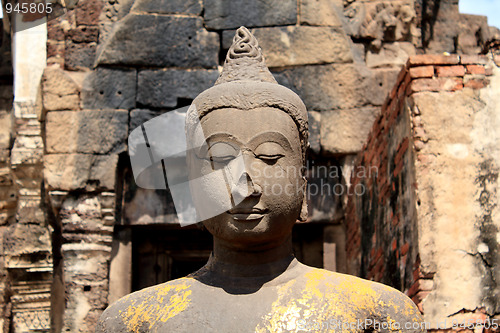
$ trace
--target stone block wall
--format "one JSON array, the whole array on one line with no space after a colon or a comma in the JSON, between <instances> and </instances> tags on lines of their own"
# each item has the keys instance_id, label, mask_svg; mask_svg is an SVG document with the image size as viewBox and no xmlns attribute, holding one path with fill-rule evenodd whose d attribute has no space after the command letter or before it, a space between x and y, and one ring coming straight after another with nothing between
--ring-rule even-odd
<instances>
[{"instance_id":1,"label":"stone block wall","mask_svg":"<svg viewBox=\"0 0 500 333\"><path fill-rule=\"evenodd\" d=\"M473 53L494 34L481 17L459 15L456 1L373 0L266 0L262 1L206 0L163 1L141 0L82 0L66 2L68 13L47 23L47 67L42 78L40 98L33 104L17 104L14 113L8 107L0 108L0 227L4 251L2 258L5 269L0 268L0 297L4 297L4 318L12 318L12 330L45 329L50 319L53 330L90 332L108 301L109 280L121 280L109 272L109 263L118 256L112 244L123 225L154 212L164 198L153 191L140 191L130 199L126 190L128 163L126 139L131 130L157 115L189 104L196 95L214 83L235 30L241 25L247 26L258 38L268 64L279 82L297 92L305 102L310 114L311 157L321 165L350 168L350 161L362 148L387 94L397 81L400 69L411 55L429 50L448 51L449 41L458 41L457 52ZM459 88L460 84L454 77L463 77L462 86L478 89L487 84L478 67L471 63L464 74L451 65L430 74L426 66L413 66L424 73L412 88L421 91ZM325 249L335 242L337 251L344 217L342 201L338 196L322 197L312 197L310 222L337 223L324 233ZM413 192L409 190L413 143L409 140L388 148L388 155L398 157L398 198L393 199L395 210L410 209ZM445 35L446 30L426 27L434 35L422 34L424 24L437 25L442 21L432 19L434 14L446 19L446 7L462 20L461 27L468 27L463 34ZM398 239L389 245L402 250L391 262L396 266L403 260L414 263L417 254L411 247L403 252L414 239L414 230L398 229ZM364 263L366 273L377 279L385 278L381 263L389 257L377 252L378 264ZM411 133L411 116L394 120L398 132L390 138ZM400 286L409 286L412 268L399 268ZM11 105L12 91L1 89L0 99ZM26 282L38 290L35 297L27 296ZM386 243L382 230L373 230L378 242ZM400 229L409 218L398 212ZM342 181L342 174L329 182L334 185ZM433 4L440 2L444 5L434 11ZM413 108L409 100L403 107ZM37 320L43 324L30 327Z\"/></svg>"},{"instance_id":2,"label":"stone block wall","mask_svg":"<svg viewBox=\"0 0 500 333\"><path fill-rule=\"evenodd\" d=\"M120 153L125 151L128 132L128 110L115 109L87 110L81 101L83 80L91 74L65 71L56 64L46 68L42 80L44 114L45 152L43 158L43 175L47 201L54 230L54 279L52 297L52 327L57 330L91 332L100 314L107 306L109 267L115 213L116 197L115 193L117 168Z\"/></svg>"},{"instance_id":3,"label":"stone block wall","mask_svg":"<svg viewBox=\"0 0 500 333\"><path fill-rule=\"evenodd\" d=\"M496 284L499 246L497 238L500 222L496 214L498 198L498 137L494 132L498 125L499 106L498 80L500 71L492 56L420 55L411 57L399 76L397 85L391 92L371 130L362 152L357 155L350 186L364 190L362 194L349 197L346 210L348 256L350 273L391 285L407 293L423 312L430 329L452 329L454 323L498 318L498 288ZM361 173L372 168L378 172Z\"/></svg>"},{"instance_id":4,"label":"stone block wall","mask_svg":"<svg viewBox=\"0 0 500 333\"><path fill-rule=\"evenodd\" d=\"M14 183L12 170L10 166L10 151L13 141L13 119L12 108L13 98L12 75L12 66L10 56L11 53L9 33L1 25L0 32L2 36L0 48L1 59L0 62L0 248L4 248L2 242L4 235L8 230L8 225L14 221L17 204L17 195ZM9 300L10 294L10 281L6 267L6 257L1 250L0 257L0 304L0 332L5 332L10 323L11 307Z\"/></svg>"},{"instance_id":5,"label":"stone block wall","mask_svg":"<svg viewBox=\"0 0 500 333\"><path fill-rule=\"evenodd\" d=\"M47 65L57 64L63 68L74 71L92 68L96 52L97 45L99 38L99 18L102 12L103 2L100 0L86 0L82 1L71 1L66 4L68 10L66 14L47 23Z\"/></svg>"},{"instance_id":6,"label":"stone block wall","mask_svg":"<svg viewBox=\"0 0 500 333\"><path fill-rule=\"evenodd\" d=\"M420 23L419 28L421 35L421 46L427 53L436 54L444 52L474 55L481 53L485 46L489 41L500 38L499 29L492 27L488 27L486 16L459 14L459 0L449 0L431 1L421 0L416 7Z\"/></svg>"},{"instance_id":7,"label":"stone block wall","mask_svg":"<svg viewBox=\"0 0 500 333\"><path fill-rule=\"evenodd\" d=\"M43 146L39 118L41 105L30 99L30 92L37 92L28 84L20 84L16 90L14 86L14 67L18 69L27 63L19 61L13 66L12 56L16 45L18 53L26 45L22 39L13 44L12 27L12 15L5 14L0 31L0 104L0 297L1 301L0 312L0 331L5 332L25 332L29 330L42 330L50 328L50 291L52 280L52 262L50 229L43 210L42 171L41 159L43 155ZM26 66L23 71L37 81L37 73ZM39 55L39 59L44 63L45 55ZM15 22L18 27L28 23ZM36 30L28 39L36 35ZM30 45L35 51L37 46ZM18 100L13 100L16 93ZM33 87L39 83L34 81ZM24 80L18 79L18 84Z\"/></svg>"},{"instance_id":8,"label":"stone block wall","mask_svg":"<svg viewBox=\"0 0 500 333\"><path fill-rule=\"evenodd\" d=\"M75 5L69 5L67 14L48 23L47 66L42 80L44 144L43 175L48 208L54 228L55 246L53 313L55 328L72 331L91 331L99 312L106 307L106 302L95 302L91 296L97 289L101 298L107 300L109 273L106 269L113 258L111 247L113 225L118 232L121 224L142 220L140 214L149 216L148 205L129 205L139 200L138 195L149 197L149 202L160 202L165 199L153 191L138 191L130 198L122 192L128 162L126 140L129 132L142 123L164 112L187 105L202 91L214 84L235 31L240 25L246 25L258 38L268 64L280 82L297 92L303 99L311 115L311 154L319 160L335 156L334 165L342 164L344 156L358 152L383 102L383 97L393 85L400 67L415 50L414 35L416 24L412 0L406 0L395 6L391 1L384 2L383 7L398 17L406 13L404 25L399 24L396 36L388 36L380 19L368 29L371 16L380 11L367 2L358 2L370 9L355 17L363 23L358 27L353 19L346 21L347 10L341 1L311 0L255 1L198 0L161 2L148 0L122 1L82 0ZM339 197L311 198L311 221L340 223L343 214ZM78 263L82 261L95 261L99 271L86 270ZM137 208L130 216L131 207ZM339 182L341 178L328 181Z\"/></svg>"}]
</instances>

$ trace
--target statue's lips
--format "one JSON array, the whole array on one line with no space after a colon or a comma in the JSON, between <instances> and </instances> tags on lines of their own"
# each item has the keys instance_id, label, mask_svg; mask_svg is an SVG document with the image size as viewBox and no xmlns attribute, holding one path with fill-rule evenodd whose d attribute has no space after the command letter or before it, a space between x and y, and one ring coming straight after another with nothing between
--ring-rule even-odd
<instances>
[{"instance_id":1,"label":"statue's lips","mask_svg":"<svg viewBox=\"0 0 500 333\"><path fill-rule=\"evenodd\" d=\"M254 207L252 208L236 208L229 210L229 212L235 220L247 221L261 219L267 212L267 210Z\"/></svg>"}]
</instances>

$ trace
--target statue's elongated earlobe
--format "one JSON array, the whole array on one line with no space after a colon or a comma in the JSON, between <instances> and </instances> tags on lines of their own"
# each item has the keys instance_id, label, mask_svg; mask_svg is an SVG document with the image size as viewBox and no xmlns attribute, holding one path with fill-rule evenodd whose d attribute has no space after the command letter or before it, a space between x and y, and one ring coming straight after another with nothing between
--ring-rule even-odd
<instances>
[{"instance_id":1,"label":"statue's elongated earlobe","mask_svg":"<svg viewBox=\"0 0 500 333\"><path fill-rule=\"evenodd\" d=\"M304 183L303 188L303 194L301 211L299 217L299 221L302 222L306 222L308 218L308 212L307 193L307 180L304 176L303 178Z\"/></svg>"}]
</instances>

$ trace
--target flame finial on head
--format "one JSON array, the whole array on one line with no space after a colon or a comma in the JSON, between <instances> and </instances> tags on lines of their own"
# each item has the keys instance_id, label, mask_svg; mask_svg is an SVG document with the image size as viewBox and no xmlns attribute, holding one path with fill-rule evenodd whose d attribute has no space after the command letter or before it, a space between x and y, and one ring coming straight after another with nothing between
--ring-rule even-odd
<instances>
[{"instance_id":1,"label":"flame finial on head","mask_svg":"<svg viewBox=\"0 0 500 333\"><path fill-rule=\"evenodd\" d=\"M254 58L256 60L260 62L263 58L261 50L255 37L245 27L241 27L237 30L233 39L233 43L227 54L227 61L231 61L231 59L236 59L244 57Z\"/></svg>"},{"instance_id":2,"label":"flame finial on head","mask_svg":"<svg viewBox=\"0 0 500 333\"><path fill-rule=\"evenodd\" d=\"M233 42L227 54L223 69L223 70L215 84L220 84L235 81L253 81L277 83L267 67L260 47L259 46L256 38L252 35L248 29L244 27L240 27L236 32Z\"/></svg>"}]
</instances>

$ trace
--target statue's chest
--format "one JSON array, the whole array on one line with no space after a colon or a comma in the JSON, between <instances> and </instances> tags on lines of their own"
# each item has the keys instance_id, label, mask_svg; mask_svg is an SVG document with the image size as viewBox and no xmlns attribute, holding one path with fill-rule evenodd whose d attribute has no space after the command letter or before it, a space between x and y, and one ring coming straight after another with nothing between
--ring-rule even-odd
<instances>
[{"instance_id":1,"label":"statue's chest","mask_svg":"<svg viewBox=\"0 0 500 333\"><path fill-rule=\"evenodd\" d=\"M338 331L334 328L349 318L355 319L358 315L352 309L342 308L332 304L319 293L313 294L302 288L264 288L253 293L245 294L231 294L219 289L208 289L198 292L195 287L186 304L182 306L183 310L176 313L166 321L158 321L150 331L167 332L267 332L326 331L330 332L341 331L340 325ZM356 330L344 329L343 332L356 332ZM173 306L167 305L169 309Z\"/></svg>"}]
</instances>

